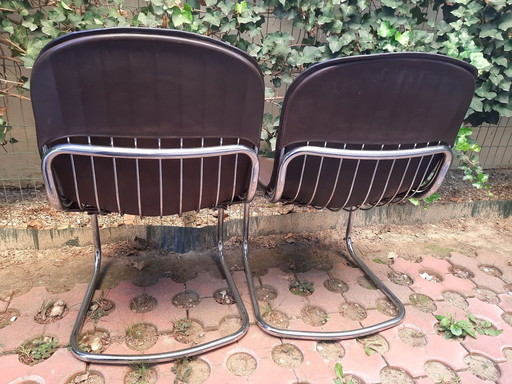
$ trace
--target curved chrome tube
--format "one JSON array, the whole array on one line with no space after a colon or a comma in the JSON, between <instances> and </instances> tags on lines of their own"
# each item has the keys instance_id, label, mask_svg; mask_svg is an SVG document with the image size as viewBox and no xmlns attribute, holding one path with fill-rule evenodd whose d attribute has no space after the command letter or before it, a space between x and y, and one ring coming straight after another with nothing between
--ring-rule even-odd
<instances>
[{"instance_id":1,"label":"curved chrome tube","mask_svg":"<svg viewBox=\"0 0 512 384\"><path fill-rule=\"evenodd\" d=\"M253 198L257 189L259 169L259 164L256 150L240 144L207 147L191 148L169 148L171 149L159 148L152 149L144 148L133 148L74 144L61 144L51 148L43 157L42 162L42 171L48 197L51 205L55 208L61 210L65 209L63 206L58 193L52 168L52 163L55 158L62 155L66 155L99 157L119 159L153 159L157 160L174 159L190 159L215 157L240 154L247 156L251 160L252 168L247 196L245 201L250 202Z\"/></svg>"},{"instance_id":2,"label":"curved chrome tube","mask_svg":"<svg viewBox=\"0 0 512 384\"><path fill-rule=\"evenodd\" d=\"M448 146L439 145L429 147L409 149L393 150L363 150L343 149L313 146L303 146L295 148L291 150L281 157L277 174L275 188L271 196L271 201L275 203L281 199L285 184L286 179L287 169L291 161L302 156L311 156L325 158L360 160L393 160L406 159L443 154L444 158L437 177L428 190L416 195L417 198L424 198L429 196L437 190L441 184L450 166L452 158L451 150Z\"/></svg>"},{"instance_id":3,"label":"curved chrome tube","mask_svg":"<svg viewBox=\"0 0 512 384\"><path fill-rule=\"evenodd\" d=\"M101 260L101 245L97 214L91 215L95 251L94 254L94 272L87 288L86 293L73 328L70 340L70 347L73 354L78 358L84 361L98 363L121 364L152 363L159 363L186 357L192 356L209 351L234 342L244 336L248 330L249 324L249 320L247 312L223 256L223 222L224 218L223 209L220 208L218 218L218 229L217 260L225 277L229 289L233 295L242 323L239 329L235 332L227 336L216 339L205 343L174 351L161 353L131 355L109 354L98 354L87 352L81 349L78 342L81 329L83 325L100 276Z\"/></svg>"},{"instance_id":4,"label":"curved chrome tube","mask_svg":"<svg viewBox=\"0 0 512 384\"><path fill-rule=\"evenodd\" d=\"M249 260L245 251L243 255L244 266L252 304L254 309L256 320L261 329L267 333L274 336L295 339L328 340L343 340L361 337L376 333L395 326L399 324L403 321L405 314L405 310L404 306L396 296L371 270L357 255L353 248L350 235L352 226L352 220L353 210L349 214L346 232L346 243L350 254L354 260L368 277L391 301L397 307L398 313L395 317L388 320L368 326L350 330L334 331L304 331L300 330L276 328L266 322L262 317L256 296L256 292L250 268ZM244 228L248 228L248 221L244 221Z\"/></svg>"}]
</instances>

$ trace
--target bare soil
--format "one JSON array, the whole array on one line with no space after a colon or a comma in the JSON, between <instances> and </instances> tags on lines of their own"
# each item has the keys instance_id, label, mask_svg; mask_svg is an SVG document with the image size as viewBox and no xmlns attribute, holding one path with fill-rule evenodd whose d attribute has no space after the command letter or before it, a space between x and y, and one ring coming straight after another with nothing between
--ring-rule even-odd
<instances>
[{"instance_id":1,"label":"bare soil","mask_svg":"<svg viewBox=\"0 0 512 384\"><path fill-rule=\"evenodd\" d=\"M348 287L346 283L345 284L342 280L335 278L330 278L326 280L325 280L323 284L326 289L332 292L336 292L343 293L347 291L348 291Z\"/></svg>"},{"instance_id":2,"label":"bare soil","mask_svg":"<svg viewBox=\"0 0 512 384\"><path fill-rule=\"evenodd\" d=\"M301 311L301 318L303 322L314 327L319 327L327 323L329 318L325 310L319 307L311 305L306 305Z\"/></svg>"},{"instance_id":3,"label":"bare soil","mask_svg":"<svg viewBox=\"0 0 512 384\"><path fill-rule=\"evenodd\" d=\"M239 317L233 316L226 316L219 322L219 326L218 330L219 332L222 336L226 336L234 333L239 330L242 325L242 321Z\"/></svg>"},{"instance_id":4,"label":"bare soil","mask_svg":"<svg viewBox=\"0 0 512 384\"><path fill-rule=\"evenodd\" d=\"M172 299L172 304L178 308L183 308L188 309L197 306L200 302L200 297L198 293L194 291L190 290L186 290L175 295Z\"/></svg>"},{"instance_id":5,"label":"bare soil","mask_svg":"<svg viewBox=\"0 0 512 384\"><path fill-rule=\"evenodd\" d=\"M382 368L380 372L381 384L414 384L414 379L407 373L403 369L391 367L385 366L387 367Z\"/></svg>"},{"instance_id":6,"label":"bare soil","mask_svg":"<svg viewBox=\"0 0 512 384\"><path fill-rule=\"evenodd\" d=\"M377 287L373 282L372 280L365 276L359 276L357 280L358 285L359 285L364 288L370 290L376 290L377 288Z\"/></svg>"},{"instance_id":7,"label":"bare soil","mask_svg":"<svg viewBox=\"0 0 512 384\"><path fill-rule=\"evenodd\" d=\"M237 352L230 355L226 362L226 366L228 370L232 373L237 376L248 376L252 374L256 370L257 366L257 361L253 356L248 353L244 352Z\"/></svg>"},{"instance_id":8,"label":"bare soil","mask_svg":"<svg viewBox=\"0 0 512 384\"><path fill-rule=\"evenodd\" d=\"M392 302L387 299L381 298L380 298L376 300L376 306L378 311L383 314L388 316L393 317L398 315L398 309Z\"/></svg>"},{"instance_id":9,"label":"bare soil","mask_svg":"<svg viewBox=\"0 0 512 384\"><path fill-rule=\"evenodd\" d=\"M86 371L80 372L74 375L64 383L67 384L104 384L105 380L103 376L100 372L94 371Z\"/></svg>"},{"instance_id":10,"label":"bare soil","mask_svg":"<svg viewBox=\"0 0 512 384\"><path fill-rule=\"evenodd\" d=\"M268 302L273 300L277 298L277 292L275 288L269 285L265 285L257 288L255 294L258 300L259 301L264 302Z\"/></svg>"},{"instance_id":11,"label":"bare soil","mask_svg":"<svg viewBox=\"0 0 512 384\"><path fill-rule=\"evenodd\" d=\"M499 303L499 299L497 294L491 290L490 289L482 288L475 288L474 291L475 297L484 302L492 304L496 304L495 305Z\"/></svg>"},{"instance_id":12,"label":"bare soil","mask_svg":"<svg viewBox=\"0 0 512 384\"><path fill-rule=\"evenodd\" d=\"M271 355L274 362L281 367L293 369L297 368L303 361L304 357L302 353L299 348L292 344L288 343L284 343L277 346L272 349Z\"/></svg>"},{"instance_id":13,"label":"bare soil","mask_svg":"<svg viewBox=\"0 0 512 384\"><path fill-rule=\"evenodd\" d=\"M213 295L214 300L218 303L224 305L231 305L235 304L235 300L233 295L231 291L227 288L223 288L216 290Z\"/></svg>"},{"instance_id":14,"label":"bare soil","mask_svg":"<svg viewBox=\"0 0 512 384\"><path fill-rule=\"evenodd\" d=\"M454 306L462 309L465 310L469 307L469 303L468 302L464 296L457 292L451 291L446 291L444 292L443 293L443 298L449 303Z\"/></svg>"},{"instance_id":15,"label":"bare soil","mask_svg":"<svg viewBox=\"0 0 512 384\"><path fill-rule=\"evenodd\" d=\"M40 310L34 317L35 322L42 324L47 324L52 323L61 319L67 314L69 310L67 304L61 300L57 299L49 302L44 302Z\"/></svg>"},{"instance_id":16,"label":"bare soil","mask_svg":"<svg viewBox=\"0 0 512 384\"><path fill-rule=\"evenodd\" d=\"M456 277L462 279L469 279L474 278L474 273L468 269L464 267L457 265L455 265L451 267L450 266L449 271Z\"/></svg>"},{"instance_id":17,"label":"bare soil","mask_svg":"<svg viewBox=\"0 0 512 384\"><path fill-rule=\"evenodd\" d=\"M331 341L322 341L317 343L316 347L316 351L321 355L324 360L333 361L337 361L345 356L345 351L343 347L339 342Z\"/></svg>"},{"instance_id":18,"label":"bare soil","mask_svg":"<svg viewBox=\"0 0 512 384\"><path fill-rule=\"evenodd\" d=\"M115 304L112 300L104 298L100 298L98 299L92 300L91 304L87 313L87 317L97 321L102 317L106 316L112 312L115 308Z\"/></svg>"},{"instance_id":19,"label":"bare soil","mask_svg":"<svg viewBox=\"0 0 512 384\"><path fill-rule=\"evenodd\" d=\"M470 354L464 357L464 361L472 373L479 378L483 380L487 380L493 382L497 381L500 376L500 372L498 367L489 359L483 356L476 354Z\"/></svg>"},{"instance_id":20,"label":"bare soil","mask_svg":"<svg viewBox=\"0 0 512 384\"><path fill-rule=\"evenodd\" d=\"M407 286L411 286L414 282L414 280L407 274L402 272L394 271L390 271L392 272L388 273L388 278L394 283L398 285Z\"/></svg>"},{"instance_id":21,"label":"bare soil","mask_svg":"<svg viewBox=\"0 0 512 384\"><path fill-rule=\"evenodd\" d=\"M364 320L367 316L366 309L365 311L364 307L357 303L345 303L341 305L340 310L342 316L355 321L360 321Z\"/></svg>"},{"instance_id":22,"label":"bare soil","mask_svg":"<svg viewBox=\"0 0 512 384\"><path fill-rule=\"evenodd\" d=\"M271 326L282 329L287 329L289 325L289 320L288 316L284 313L280 311L271 309L272 310L266 311L262 314L264 321L271 325Z\"/></svg>"},{"instance_id":23,"label":"bare soil","mask_svg":"<svg viewBox=\"0 0 512 384\"><path fill-rule=\"evenodd\" d=\"M430 313L434 312L437 308L437 307L433 299L426 295L417 293L414 293L409 296L409 300L412 306L413 306L421 311L425 312Z\"/></svg>"},{"instance_id":24,"label":"bare soil","mask_svg":"<svg viewBox=\"0 0 512 384\"><path fill-rule=\"evenodd\" d=\"M447 384L451 383L455 384L459 378L456 372L452 369L446 365L440 362L436 361L429 361L424 364L424 369L427 374L427 376L433 383L438 384Z\"/></svg>"},{"instance_id":25,"label":"bare soil","mask_svg":"<svg viewBox=\"0 0 512 384\"><path fill-rule=\"evenodd\" d=\"M383 354L389 350L389 345L386 339L380 335L377 334L359 338L356 340L363 346L365 351L368 356L374 353Z\"/></svg>"},{"instance_id":26,"label":"bare soil","mask_svg":"<svg viewBox=\"0 0 512 384\"><path fill-rule=\"evenodd\" d=\"M198 322L193 320L185 319L181 319L174 322L174 328L173 335L176 340L181 343L186 344L199 344L205 337L206 333L202 325Z\"/></svg>"},{"instance_id":27,"label":"bare soil","mask_svg":"<svg viewBox=\"0 0 512 384\"><path fill-rule=\"evenodd\" d=\"M512 312L507 312L502 314L502 318L508 325L512 327Z\"/></svg>"},{"instance_id":28,"label":"bare soil","mask_svg":"<svg viewBox=\"0 0 512 384\"><path fill-rule=\"evenodd\" d=\"M126 331L125 341L128 347L134 350L139 351L144 351L150 348L155 345L158 339L158 329L153 324L147 323L137 323L128 327Z\"/></svg>"},{"instance_id":29,"label":"bare soil","mask_svg":"<svg viewBox=\"0 0 512 384\"><path fill-rule=\"evenodd\" d=\"M421 270L419 275L422 278L433 283L439 283L443 281L443 277L439 274L436 272L429 270Z\"/></svg>"},{"instance_id":30,"label":"bare soil","mask_svg":"<svg viewBox=\"0 0 512 384\"><path fill-rule=\"evenodd\" d=\"M131 367L124 377L124 384L156 384L158 377L157 371L153 368L142 365L143 366L137 366Z\"/></svg>"},{"instance_id":31,"label":"bare soil","mask_svg":"<svg viewBox=\"0 0 512 384\"><path fill-rule=\"evenodd\" d=\"M158 303L157 299L153 296L149 295L143 292L142 294L132 299L130 303L130 308L133 312L140 313L145 313L149 312L153 310L157 307Z\"/></svg>"},{"instance_id":32,"label":"bare soil","mask_svg":"<svg viewBox=\"0 0 512 384\"><path fill-rule=\"evenodd\" d=\"M100 328L96 328L95 330L87 331L83 333L79 336L78 342L78 346L83 350L87 352L100 354L105 351L112 341L109 333L106 329Z\"/></svg>"},{"instance_id":33,"label":"bare soil","mask_svg":"<svg viewBox=\"0 0 512 384\"><path fill-rule=\"evenodd\" d=\"M398 330L398 335L401 341L411 346L416 347L421 347L426 346L427 342L426 335L425 333L419 330L412 328L408 327L404 327Z\"/></svg>"},{"instance_id":34,"label":"bare soil","mask_svg":"<svg viewBox=\"0 0 512 384\"><path fill-rule=\"evenodd\" d=\"M197 358L191 359L186 358L175 361L172 371L176 376L174 384L200 384L206 381L210 375L211 369L208 363L201 359Z\"/></svg>"},{"instance_id":35,"label":"bare soil","mask_svg":"<svg viewBox=\"0 0 512 384\"><path fill-rule=\"evenodd\" d=\"M503 274L503 272L498 268L492 265L480 265L479 268L482 271L492 276L497 277L501 277Z\"/></svg>"}]
</instances>

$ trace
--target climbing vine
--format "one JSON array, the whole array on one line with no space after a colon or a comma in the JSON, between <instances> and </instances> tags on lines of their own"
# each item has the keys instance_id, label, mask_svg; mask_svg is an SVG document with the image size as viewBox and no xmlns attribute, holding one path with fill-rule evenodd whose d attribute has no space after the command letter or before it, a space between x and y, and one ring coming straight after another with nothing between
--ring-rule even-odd
<instances>
[{"instance_id":1,"label":"climbing vine","mask_svg":"<svg viewBox=\"0 0 512 384\"><path fill-rule=\"evenodd\" d=\"M313 63L335 57L384 52L407 51L437 52L467 61L476 66L479 72L476 91L466 119L468 123L475 126L484 122L497 123L499 116L512 116L510 89L512 82L512 2L505 0L341 0L261 0L245 1L217 0L147 0L134 7L126 0L0 0L0 58L3 62L3 70L0 74L0 96L28 97L29 80L22 68L30 68L42 48L52 39L69 32L86 29L125 26L171 28L193 32L215 37L246 51L257 60L269 81L266 96L268 102L280 106L285 87L290 84L295 76ZM274 142L278 125L278 113L266 113L264 117L263 137L271 146ZM11 134L11 128L0 109L0 145L15 141ZM466 160L467 166L477 172L477 179L483 173ZM461 152L477 153L477 147L472 147Z\"/></svg>"}]
</instances>

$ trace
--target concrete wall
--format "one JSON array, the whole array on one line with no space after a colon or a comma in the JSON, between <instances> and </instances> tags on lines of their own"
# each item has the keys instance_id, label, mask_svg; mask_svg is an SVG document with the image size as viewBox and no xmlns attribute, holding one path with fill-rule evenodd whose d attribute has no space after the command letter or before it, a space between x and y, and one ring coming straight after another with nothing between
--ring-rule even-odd
<instances>
[{"instance_id":1,"label":"concrete wall","mask_svg":"<svg viewBox=\"0 0 512 384\"><path fill-rule=\"evenodd\" d=\"M366 211L359 210L355 213L354 226L388 224L413 225L423 223L433 223L453 219L474 217L484 219L495 219L506 218L512 215L512 201L480 201L480 202L434 205L426 209L410 205L397 205L382 207ZM125 240L132 240L136 237L145 239L163 249L180 253L212 247L216 244L217 230L215 226L200 228L160 226L139 226L126 225L118 227L100 229L103 243L107 243ZM318 211L310 213L296 213L284 215L252 217L250 224L250 236L308 232L335 229L344 231L348 214L344 212ZM83 246L92 244L91 228L76 228L43 230L0 228L0 251L12 249L49 249L67 246ZM226 224L226 239L242 235L242 220L229 220Z\"/></svg>"}]
</instances>

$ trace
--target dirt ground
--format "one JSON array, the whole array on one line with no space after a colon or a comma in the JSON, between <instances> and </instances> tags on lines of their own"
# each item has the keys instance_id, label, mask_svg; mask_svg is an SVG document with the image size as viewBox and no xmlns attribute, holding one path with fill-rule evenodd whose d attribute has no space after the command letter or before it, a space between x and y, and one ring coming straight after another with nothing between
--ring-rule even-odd
<instances>
[{"instance_id":1,"label":"dirt ground","mask_svg":"<svg viewBox=\"0 0 512 384\"><path fill-rule=\"evenodd\" d=\"M440 258L448 258L451 252L459 252L471 257L476 257L475 250L481 248L506 254L512 266L512 217L507 219L482 221L478 219L451 220L434 224L427 224L410 226L384 225L354 228L352 237L356 247L365 259L391 264L398 258L419 262L423 255L430 254ZM21 295L35 286L46 286L51 293L58 293L70 290L76 283L87 282L91 276L93 262L92 247L65 247L58 250L13 250L0 252L0 299ZM123 241L104 245L103 277L100 289L108 289L117 285L120 281L129 280L140 286L148 286L156 283L159 278L169 277L178 282L189 280L201 272L208 272L216 277L220 277L212 257L215 253L215 248L184 254L177 254L156 249L150 244L143 250L137 241ZM283 276L311 269L329 270L340 257L344 263L351 264L344 245L344 233L337 231L324 231L319 232L253 237L250 243L253 274L264 275L269 268L278 267L283 271ZM240 238L233 238L225 243L225 256L232 270L242 270Z\"/></svg>"},{"instance_id":2,"label":"dirt ground","mask_svg":"<svg viewBox=\"0 0 512 384\"><path fill-rule=\"evenodd\" d=\"M45 191L43 187L32 189L4 188L0 192L0 228L64 229L90 226L90 221L87 214L78 212L67 212L57 211L48 204ZM473 187L469 182L464 180L461 171L453 170L448 173L441 187L438 191L440 198L435 204L441 204L487 200L512 200L512 168L504 169L488 170L490 190L480 190ZM140 225L161 225L195 227L202 227L216 224L217 217L216 210L206 209L198 213L194 212L185 213L180 216L154 217L140 218L136 216L111 214L101 217L100 227L110 227L135 224ZM270 203L259 189L251 205L251 215L256 216L267 216L287 214L291 212L308 212L316 209L310 208ZM242 205L236 205L225 211L231 219L240 219L243 215ZM410 204L408 201L402 204Z\"/></svg>"},{"instance_id":3,"label":"dirt ground","mask_svg":"<svg viewBox=\"0 0 512 384\"><path fill-rule=\"evenodd\" d=\"M457 251L473 257L475 248L485 248L502 252L512 260L512 217L504 220L486 220L475 219L453 220L432 224L408 226L383 225L354 229L353 240L364 256L372 260L379 259L386 263L392 263L397 256L418 262L422 255L433 252L438 257L449 257L449 252ZM25 293L33 286L46 286L50 292L58 293L71 289L76 283L88 281L92 270L92 248L68 246L58 250L9 250L0 252L0 299ZM156 283L160 277L170 277L177 281L184 281L203 271L219 274L211 257L215 252L213 248L204 251L185 254L174 254L160 250L140 239L104 245L104 276L101 288L113 287L123 280L131 280L142 287ZM324 231L315 233L251 237L251 255L254 273L263 273L266 268L279 267L285 272L294 272L313 267L325 270L338 258L347 254L343 244L344 232ZM83 213L68 213L55 211L48 204L43 190L25 190L23 197L18 190L10 190L7 204L0 205L0 227L29 228L39 229L89 226L89 218ZM512 199L512 169L490 171L493 197L484 191L478 190L463 181L459 171L449 173L440 191L441 199L436 204L464 201ZM192 213L171 217L142 219L132 216L109 215L100 217L100 227L139 224L157 224L201 227L216 224L216 210L204 210L199 213ZM252 215L280 215L292 212L313 211L313 209L270 203L259 193L252 205ZM235 237L226 243L226 257L233 270L241 270L240 239ZM228 218L239 218L243 215L240 205L227 210Z\"/></svg>"}]
</instances>

